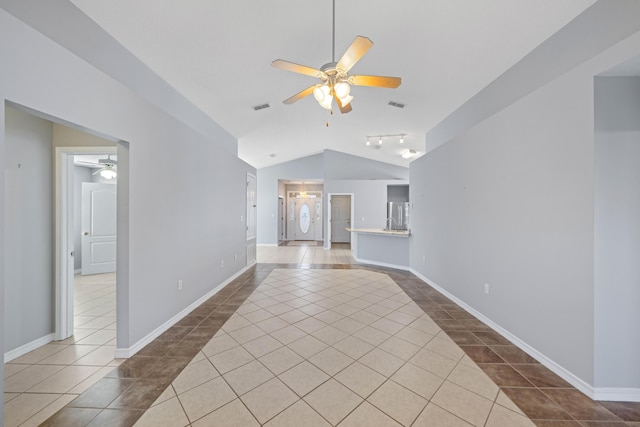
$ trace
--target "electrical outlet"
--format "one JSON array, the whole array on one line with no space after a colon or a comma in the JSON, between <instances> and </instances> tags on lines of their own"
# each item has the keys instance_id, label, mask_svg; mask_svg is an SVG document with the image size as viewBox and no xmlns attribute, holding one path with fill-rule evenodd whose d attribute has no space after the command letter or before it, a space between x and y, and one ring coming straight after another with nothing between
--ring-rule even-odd
<instances>
[{"instance_id":1,"label":"electrical outlet","mask_svg":"<svg viewBox=\"0 0 640 427\"><path fill-rule=\"evenodd\" d=\"M180 292L183 288L183 282L182 280L178 280L177 287Z\"/></svg>"},{"instance_id":2,"label":"electrical outlet","mask_svg":"<svg viewBox=\"0 0 640 427\"><path fill-rule=\"evenodd\" d=\"M425 263L426 263L426 255L423 255L423 259L422 262Z\"/></svg>"},{"instance_id":3,"label":"electrical outlet","mask_svg":"<svg viewBox=\"0 0 640 427\"><path fill-rule=\"evenodd\" d=\"M221 260L221 268L225 267L224 266L224 260Z\"/></svg>"},{"instance_id":4,"label":"electrical outlet","mask_svg":"<svg viewBox=\"0 0 640 427\"><path fill-rule=\"evenodd\" d=\"M237 261L237 253L234 253L234 261Z\"/></svg>"},{"instance_id":5,"label":"electrical outlet","mask_svg":"<svg viewBox=\"0 0 640 427\"><path fill-rule=\"evenodd\" d=\"M486 284L485 282L484 287L484 292L485 294L489 294L489 288L490 290L489 284Z\"/></svg>"}]
</instances>

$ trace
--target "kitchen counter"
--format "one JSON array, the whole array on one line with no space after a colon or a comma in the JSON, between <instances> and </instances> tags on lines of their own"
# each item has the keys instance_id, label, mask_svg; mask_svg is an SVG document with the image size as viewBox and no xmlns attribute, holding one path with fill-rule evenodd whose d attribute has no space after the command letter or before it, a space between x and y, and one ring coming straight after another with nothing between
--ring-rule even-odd
<instances>
[{"instance_id":1,"label":"kitchen counter","mask_svg":"<svg viewBox=\"0 0 640 427\"><path fill-rule=\"evenodd\" d=\"M381 235L393 236L398 237L410 237L410 230L389 230L385 229L365 228L347 228L346 230L351 232L358 233L372 234Z\"/></svg>"},{"instance_id":2,"label":"kitchen counter","mask_svg":"<svg viewBox=\"0 0 640 427\"><path fill-rule=\"evenodd\" d=\"M409 256L410 230L390 230L370 228L347 228L352 234L351 246L354 258L359 262L407 270L409 269Z\"/></svg>"}]
</instances>

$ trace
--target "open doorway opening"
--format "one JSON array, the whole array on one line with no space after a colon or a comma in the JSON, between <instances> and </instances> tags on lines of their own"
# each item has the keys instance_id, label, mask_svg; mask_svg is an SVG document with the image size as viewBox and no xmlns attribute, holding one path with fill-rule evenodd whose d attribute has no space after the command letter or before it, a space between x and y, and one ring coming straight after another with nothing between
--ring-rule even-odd
<instances>
[{"instance_id":1,"label":"open doorway opening","mask_svg":"<svg viewBox=\"0 0 640 427\"><path fill-rule=\"evenodd\" d=\"M325 239L323 214L324 186L322 181L303 181L279 180L278 211L277 226L278 246L322 246Z\"/></svg>"},{"instance_id":2,"label":"open doorway opening","mask_svg":"<svg viewBox=\"0 0 640 427\"><path fill-rule=\"evenodd\" d=\"M5 279L5 324L9 332L5 337L5 362L17 359L55 340L65 340L64 344L84 345L83 350L100 350L101 361L108 352L111 362L114 356L116 331L115 269L109 272L112 297L109 308L103 312L112 316L106 324L104 319L91 324L89 319L82 319L83 332L74 331L74 314L80 314L74 308L74 281L76 253L81 259L81 245L75 243L76 221L80 222L74 202L82 198L81 191L74 188L81 180L75 180L74 156L91 154L115 157L118 148L115 139L99 137L60 120L24 107L7 102L5 106L5 149L4 170L9 179L5 181L5 205L10 211L5 217L5 230L11 230L4 242L6 274ZM116 208L114 204L109 210L110 228L115 229ZM109 248L115 265L115 242ZM94 314L86 304L83 308L86 314ZM94 256L102 256L106 254L96 250ZM85 171L90 180L93 172ZM111 184L112 191L119 184ZM104 206L94 202L95 207Z\"/></svg>"},{"instance_id":3,"label":"open doorway opening","mask_svg":"<svg viewBox=\"0 0 640 427\"><path fill-rule=\"evenodd\" d=\"M66 314L71 319L73 330L69 331L77 341L96 333L93 341L103 341L115 338L116 316L116 259L117 227L117 156L115 147L92 148L82 154L66 154L73 157L73 183L69 182L67 191L73 192L73 206L68 206L68 210L72 212L74 256L74 273L66 284L69 293L73 295L73 304L69 306L72 312Z\"/></svg>"},{"instance_id":4,"label":"open doorway opening","mask_svg":"<svg viewBox=\"0 0 640 427\"><path fill-rule=\"evenodd\" d=\"M62 231L59 238L60 258L59 299L56 312L56 339L61 340L72 337L79 342L92 335L98 334L88 340L96 344L103 345L116 339L116 247L117 225L117 159L116 146L60 147L56 149L58 181L56 194L59 199L59 210L56 223ZM65 253L71 254L70 259L65 259Z\"/></svg>"}]
</instances>

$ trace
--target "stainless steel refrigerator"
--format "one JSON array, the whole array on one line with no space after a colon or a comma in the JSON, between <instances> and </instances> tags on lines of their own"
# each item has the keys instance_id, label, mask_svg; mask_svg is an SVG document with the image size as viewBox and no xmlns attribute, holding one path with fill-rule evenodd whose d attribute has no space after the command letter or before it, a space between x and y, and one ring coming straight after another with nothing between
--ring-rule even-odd
<instances>
[{"instance_id":1,"label":"stainless steel refrigerator","mask_svg":"<svg viewBox=\"0 0 640 427\"><path fill-rule=\"evenodd\" d=\"M387 207L387 228L394 230L409 230L409 202L388 202Z\"/></svg>"}]
</instances>

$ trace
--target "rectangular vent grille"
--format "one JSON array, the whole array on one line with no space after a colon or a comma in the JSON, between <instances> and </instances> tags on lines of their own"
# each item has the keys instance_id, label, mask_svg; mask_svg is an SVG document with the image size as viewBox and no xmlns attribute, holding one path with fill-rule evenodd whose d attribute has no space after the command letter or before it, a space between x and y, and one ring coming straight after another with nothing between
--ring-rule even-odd
<instances>
[{"instance_id":1,"label":"rectangular vent grille","mask_svg":"<svg viewBox=\"0 0 640 427\"><path fill-rule=\"evenodd\" d=\"M257 111L268 108L271 106L267 103L259 105L255 106L253 106L253 108L256 112Z\"/></svg>"},{"instance_id":2,"label":"rectangular vent grille","mask_svg":"<svg viewBox=\"0 0 640 427\"><path fill-rule=\"evenodd\" d=\"M404 108L405 106L405 104L392 101L389 101L388 105L399 108Z\"/></svg>"}]
</instances>

